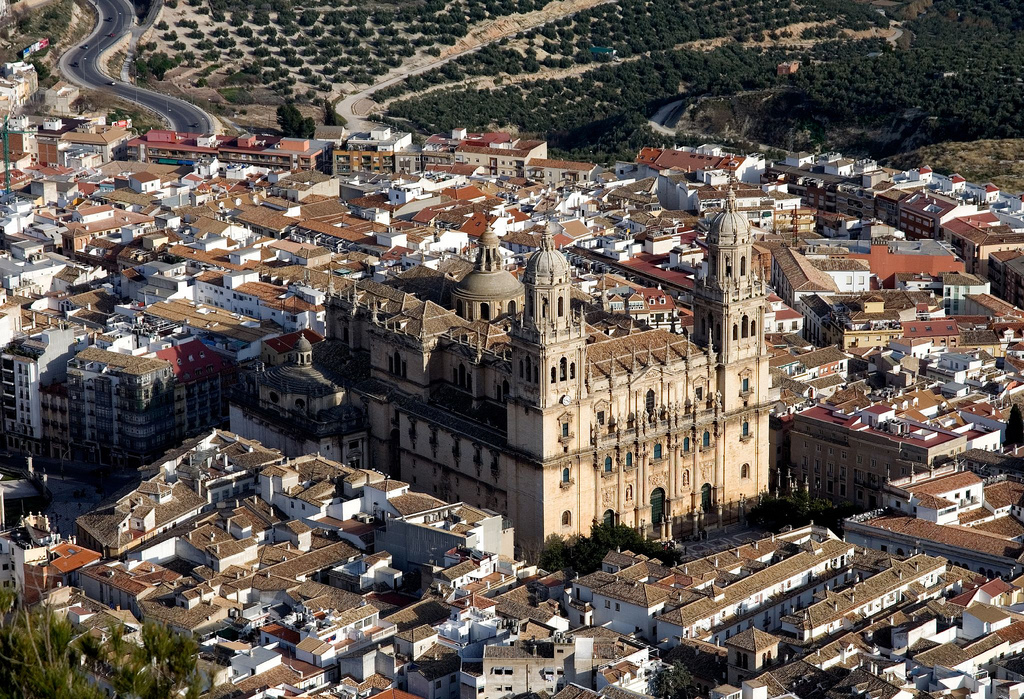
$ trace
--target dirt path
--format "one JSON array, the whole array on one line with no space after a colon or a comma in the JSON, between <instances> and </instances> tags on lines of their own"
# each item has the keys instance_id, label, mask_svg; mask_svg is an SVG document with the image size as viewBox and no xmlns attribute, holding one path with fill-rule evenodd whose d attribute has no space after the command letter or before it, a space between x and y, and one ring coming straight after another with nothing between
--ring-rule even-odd
<instances>
[{"instance_id":1,"label":"dirt path","mask_svg":"<svg viewBox=\"0 0 1024 699\"><path fill-rule=\"evenodd\" d=\"M417 92L416 97L447 89L471 87L477 89L490 89L504 85L517 85L543 80L561 80L582 75L605 65L577 64L567 68L542 68L534 73L512 75L503 73L497 76L475 76L454 82L434 85ZM380 103L369 99L373 92L424 71L418 70L405 75L386 79L386 83L380 83L352 95L346 106L354 115L357 121L375 114L385 112L393 101L407 98L406 94ZM778 30L783 39L752 42L743 42L745 47L768 46L806 48L825 39L802 40L798 38L805 29L835 23L831 21L823 23L802 22L789 25ZM718 37L682 43L675 46L674 50L687 50L710 51L734 41L731 37ZM846 32L853 38L883 37L893 45L904 31L898 27L889 30L871 29L855 32ZM666 112L660 120L656 114L651 120L652 128L667 135L674 135L674 130L667 125L672 121L666 117L679 115ZM617 63L626 63L650 57L649 51L622 60ZM447 61L474 49L469 49L448 57ZM443 64L442 60L429 66L436 67Z\"/></svg>"},{"instance_id":2,"label":"dirt path","mask_svg":"<svg viewBox=\"0 0 1024 699\"><path fill-rule=\"evenodd\" d=\"M366 118L384 109L383 105L375 104L370 97L374 92L443 65L461 56L478 51L482 48L506 37L536 28L586 9L613 2L618 0L555 0L541 9L515 17L505 17L485 23L473 29L454 45L446 49L437 57L421 54L391 71L377 83L346 95L335 106L335 110L347 121L349 130L368 130L374 122Z\"/></svg>"}]
</instances>

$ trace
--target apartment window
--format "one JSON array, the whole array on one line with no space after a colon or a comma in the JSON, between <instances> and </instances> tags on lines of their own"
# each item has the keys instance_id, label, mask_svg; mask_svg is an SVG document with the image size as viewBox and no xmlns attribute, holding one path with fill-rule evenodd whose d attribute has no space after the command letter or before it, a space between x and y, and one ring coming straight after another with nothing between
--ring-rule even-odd
<instances>
[{"instance_id":1,"label":"apartment window","mask_svg":"<svg viewBox=\"0 0 1024 699\"><path fill-rule=\"evenodd\" d=\"M604 605L606 609L610 609L610 601L606 600L605 599Z\"/></svg>"},{"instance_id":2,"label":"apartment window","mask_svg":"<svg viewBox=\"0 0 1024 699\"><path fill-rule=\"evenodd\" d=\"M620 605L617 601L615 604L615 611L621 611L620 606Z\"/></svg>"}]
</instances>

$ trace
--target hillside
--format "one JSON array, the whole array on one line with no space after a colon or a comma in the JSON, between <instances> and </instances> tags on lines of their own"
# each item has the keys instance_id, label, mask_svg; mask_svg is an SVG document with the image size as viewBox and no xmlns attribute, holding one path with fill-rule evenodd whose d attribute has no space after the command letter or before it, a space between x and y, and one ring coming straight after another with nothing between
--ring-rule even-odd
<instances>
[{"instance_id":1,"label":"hillside","mask_svg":"<svg viewBox=\"0 0 1024 699\"><path fill-rule=\"evenodd\" d=\"M626 155L639 143L672 142L672 135L652 133L646 121L664 103L683 100L679 140L743 140L781 148L840 148L851 153L883 157L948 140L1024 137L1024 83L1014 77L1024 72L1024 0L920 0L871 4L849 0L719 0L709 3L690 0L620 0L526 33L374 94L398 124L429 132L461 124L473 128L507 128L548 137L554 149L572 156L608 160ZM800 69L793 75L776 75L776 66L783 61L800 61ZM545 72L576 65L587 69L545 79ZM614 49L615 59L590 49Z\"/></svg>"},{"instance_id":2,"label":"hillside","mask_svg":"<svg viewBox=\"0 0 1024 699\"><path fill-rule=\"evenodd\" d=\"M928 165L937 171L947 174L957 172L972 181L986 182L991 181L1003 190L1016 192L1024 190L1024 139L982 140L967 142L946 142L929 145L895 157L886 163L895 167L906 168Z\"/></svg>"}]
</instances>

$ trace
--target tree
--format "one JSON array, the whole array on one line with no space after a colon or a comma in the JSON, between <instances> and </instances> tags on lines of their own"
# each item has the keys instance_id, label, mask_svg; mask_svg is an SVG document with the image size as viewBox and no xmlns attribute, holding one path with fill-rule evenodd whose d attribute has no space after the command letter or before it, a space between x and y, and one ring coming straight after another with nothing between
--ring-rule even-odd
<instances>
[{"instance_id":1,"label":"tree","mask_svg":"<svg viewBox=\"0 0 1024 699\"><path fill-rule=\"evenodd\" d=\"M13 610L14 595L4 589L0 594L0 658L0 699L104 699L105 693L90 681L90 669L101 670L110 681L119 696L141 699L198 699L203 682L196 663L198 647L191 638L177 635L165 627L146 623L141 630L141 646L124 638L122 627L111 627L104 641L89 633L78 635L69 621L45 606Z\"/></svg>"},{"instance_id":2,"label":"tree","mask_svg":"<svg viewBox=\"0 0 1024 699\"><path fill-rule=\"evenodd\" d=\"M325 97L322 101L322 106L324 114L324 118L323 122L325 126L338 126L339 124L340 117L334 108L329 99Z\"/></svg>"},{"instance_id":3,"label":"tree","mask_svg":"<svg viewBox=\"0 0 1024 699\"><path fill-rule=\"evenodd\" d=\"M1005 435L1005 443L1013 445L1018 445L1024 443L1024 418L1018 404L1014 404L1011 410Z\"/></svg>"},{"instance_id":4,"label":"tree","mask_svg":"<svg viewBox=\"0 0 1024 699\"><path fill-rule=\"evenodd\" d=\"M309 138L313 137L315 130L315 123L313 119L308 117L303 117L300 111L292 104L283 104L278 107L277 112L277 120L282 132L285 137L305 138Z\"/></svg>"},{"instance_id":5,"label":"tree","mask_svg":"<svg viewBox=\"0 0 1024 699\"><path fill-rule=\"evenodd\" d=\"M806 492L802 490L793 494L775 497L763 497L750 511L747 517L749 522L773 531L777 531L787 524L795 527L804 526L812 521L838 532L842 530L842 521L846 518L864 511L851 502L835 504L824 498L813 498Z\"/></svg>"},{"instance_id":6,"label":"tree","mask_svg":"<svg viewBox=\"0 0 1024 699\"><path fill-rule=\"evenodd\" d=\"M685 666L680 663L676 662L660 671L654 680L654 695L660 699L688 699L695 694L695 687L691 673Z\"/></svg>"},{"instance_id":7,"label":"tree","mask_svg":"<svg viewBox=\"0 0 1024 699\"><path fill-rule=\"evenodd\" d=\"M600 568L602 559L609 551L621 550L656 558L669 565L676 563L680 557L674 549L666 548L663 544L648 539L635 529L621 524L611 526L603 523L592 528L590 536L575 536L564 539L556 535L549 536L539 559L539 565L546 570L552 571L570 568L582 575L590 573Z\"/></svg>"}]
</instances>

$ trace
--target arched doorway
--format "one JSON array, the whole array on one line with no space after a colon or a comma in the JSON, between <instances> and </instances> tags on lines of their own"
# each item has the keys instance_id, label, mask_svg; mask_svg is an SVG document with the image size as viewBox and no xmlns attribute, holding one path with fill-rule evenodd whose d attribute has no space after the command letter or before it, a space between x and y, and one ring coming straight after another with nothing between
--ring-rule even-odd
<instances>
[{"instance_id":1,"label":"arched doorway","mask_svg":"<svg viewBox=\"0 0 1024 699\"><path fill-rule=\"evenodd\" d=\"M603 519L603 525L610 527L614 526L615 518L615 513L613 509L609 509L604 512Z\"/></svg>"},{"instance_id":2,"label":"arched doorway","mask_svg":"<svg viewBox=\"0 0 1024 699\"><path fill-rule=\"evenodd\" d=\"M659 487L652 491L650 499L651 509L651 521L653 525L658 525L664 520L665 490Z\"/></svg>"},{"instance_id":3,"label":"arched doorway","mask_svg":"<svg viewBox=\"0 0 1024 699\"><path fill-rule=\"evenodd\" d=\"M710 483L706 483L702 486L701 493L701 500L702 508L705 513L709 513L712 505L712 487Z\"/></svg>"}]
</instances>

